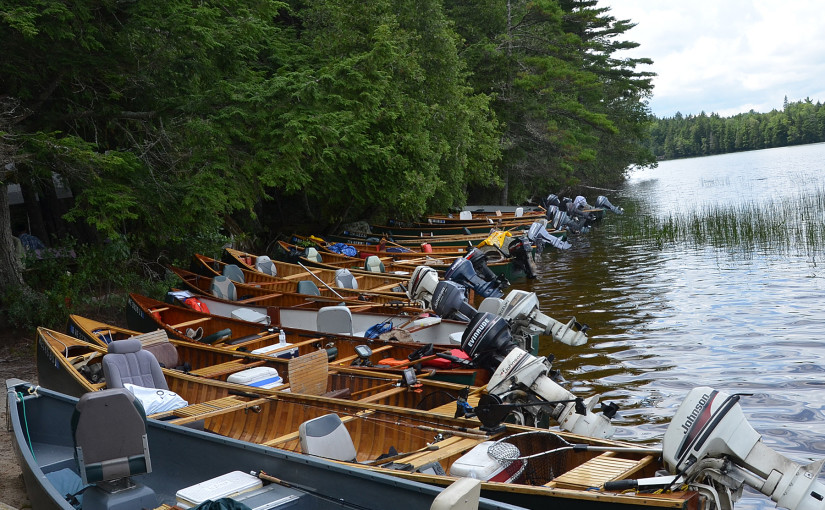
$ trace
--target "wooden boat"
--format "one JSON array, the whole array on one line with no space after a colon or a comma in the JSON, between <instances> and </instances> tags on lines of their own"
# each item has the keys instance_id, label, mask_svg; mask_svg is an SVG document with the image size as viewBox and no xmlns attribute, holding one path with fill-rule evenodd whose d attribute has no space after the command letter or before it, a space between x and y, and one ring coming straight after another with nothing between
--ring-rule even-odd
<instances>
[{"instance_id":1,"label":"wooden boat","mask_svg":"<svg viewBox=\"0 0 825 510\"><path fill-rule=\"evenodd\" d=\"M387 225L370 225L370 233L397 237L431 237L480 234L489 233L491 228L508 229L518 229L523 230L529 228L535 218L495 219L488 218L480 221L469 221L454 225L392 221Z\"/></svg>"},{"instance_id":2,"label":"wooden boat","mask_svg":"<svg viewBox=\"0 0 825 510\"><path fill-rule=\"evenodd\" d=\"M693 510L700 508L701 500L698 492L674 492L665 494L627 493L605 490L603 485L609 481L653 476L663 467L659 458L661 449L608 440L599 440L570 434L510 425L504 425L491 429L469 426L467 419L457 419L429 412L281 392L276 395L255 399L255 412L244 409L211 410L200 414L171 412L172 424L182 424L203 420L204 429L226 437L293 452L302 452L300 426L316 419L333 422L336 430L347 429L338 442L352 441L352 451L358 463L344 462L346 466L434 485L447 486L461 476L477 476L485 480L496 471L505 474L499 481L482 481L482 496L528 508L619 508L626 509L674 508ZM500 465L486 453L491 445L505 446L504 442L517 449L517 456L537 455L526 460ZM394 451L399 453L379 461L379 457ZM333 457L321 449L316 455Z\"/></svg>"},{"instance_id":3,"label":"wooden boat","mask_svg":"<svg viewBox=\"0 0 825 510\"><path fill-rule=\"evenodd\" d=\"M399 368L385 368L388 359L407 360L422 350L422 344L366 339L362 337L285 328L280 331L268 326L230 318L213 315L173 305L136 294L130 294L127 306L127 320L129 329L141 332L153 331L159 328L165 330L170 338L195 342L186 332L191 329L205 343L231 351L243 350L248 352L271 347L279 342L279 332L284 331L286 342L297 348L300 356L320 349L334 346L340 359L352 361L359 359L356 347L366 343L373 352L361 366L372 371L385 372L400 372ZM431 371L434 379L475 386L485 384L491 374L487 370L479 368L463 368L433 369L425 368ZM452 347L447 345L433 345L434 353L448 353Z\"/></svg>"},{"instance_id":4,"label":"wooden boat","mask_svg":"<svg viewBox=\"0 0 825 510\"><path fill-rule=\"evenodd\" d=\"M236 284L236 288L239 299L231 301L240 307L247 306L254 306L268 309L267 315L277 316L277 308L299 306L305 308L316 309L332 305L344 304L355 309L363 309L378 308L386 312L396 312L407 311L411 313L418 313L422 311L420 307L407 300L401 300L381 294L360 293L351 289L336 289L334 294L330 289L320 288L319 296L289 292L273 292L270 288ZM211 295L213 278L172 266L168 266L169 270L180 278L181 284L185 289L197 294Z\"/></svg>"},{"instance_id":5,"label":"wooden boat","mask_svg":"<svg viewBox=\"0 0 825 510\"><path fill-rule=\"evenodd\" d=\"M472 210L466 209L460 213L450 214L437 214L429 215L425 218L427 222L435 225L439 224L448 225L470 223L488 219L495 220L514 220L518 218L529 219L540 219L545 217L546 209L539 207L529 211L529 208L521 207L510 208L504 207L497 207L493 209L480 208L476 207Z\"/></svg>"},{"instance_id":6,"label":"wooden boat","mask_svg":"<svg viewBox=\"0 0 825 510\"><path fill-rule=\"evenodd\" d=\"M143 486L119 493L116 497L122 508L150 507L164 510L174 508L183 500L196 504L199 500L186 500L186 496L201 494L194 485L211 480L210 487L240 482L252 489L232 496L249 508L288 508L298 510L329 510L375 508L393 508L399 510L414 510L429 508L440 492L439 488L316 458L152 420L144 420L136 436L139 441L145 429L150 470L144 469L132 473L134 480ZM83 486L75 448L77 441L82 448L87 443L74 437L72 422L79 427L80 419L107 424L115 417L85 409L83 413L77 414L78 399L17 379L7 379L6 384L9 428L15 453L32 507L38 510L71 510L88 508L79 503L77 507L67 501L66 495L74 493ZM482 499L477 503L480 510L519 510L516 507ZM123 398L119 390L94 395L96 401L115 408L113 400ZM112 432L112 440L130 438L123 430L132 430L132 421L125 420L126 427ZM86 490L79 499L90 503L98 488ZM110 432L103 427L100 434L105 435Z\"/></svg>"},{"instance_id":7,"label":"wooden boat","mask_svg":"<svg viewBox=\"0 0 825 510\"><path fill-rule=\"evenodd\" d=\"M456 409L456 400L463 390L468 391L468 402L477 402L484 389L421 377L409 384L398 374L381 374L328 361L327 353L321 350L302 357L288 359L238 352L171 339L167 339L177 353L178 367L162 367L167 386L188 402L190 407L209 402L214 406L240 405L248 395L271 395L285 391L377 403L405 408L428 410L440 408L440 412L453 416ZM101 373L100 364L110 342L131 338L143 339L152 350L152 343L163 343L162 333L143 334L90 319L74 316L68 325L69 335L43 328L38 329L37 365L39 381L42 386L76 396L106 388L106 381L93 376ZM274 368L284 384L271 388L257 387L231 382L231 375L259 367ZM167 349L158 357L159 361L168 360ZM151 417L162 418L167 414L160 413Z\"/></svg>"},{"instance_id":8,"label":"wooden boat","mask_svg":"<svg viewBox=\"0 0 825 510\"><path fill-rule=\"evenodd\" d=\"M488 229L486 233L466 235L426 236L404 236L396 235L386 238L391 242L398 246L420 251L422 244L430 245L431 249L436 247L449 248L453 251L466 250L477 246L488 238L497 229ZM327 240L351 244L380 244L381 235L350 231L345 231L340 234L332 234L325 236ZM522 235L526 229L514 229L509 231L512 236Z\"/></svg>"},{"instance_id":9,"label":"wooden boat","mask_svg":"<svg viewBox=\"0 0 825 510\"><path fill-rule=\"evenodd\" d=\"M281 261L271 261L277 273L277 277L262 272L243 268L235 264L238 270L233 272L232 280L247 285L259 286L279 291L296 291L298 282L309 281L316 287L338 292L341 289L356 290L362 293L381 295L402 300L407 299L405 289L409 277L384 273L364 274L353 275L350 281L342 285L336 281L340 279L336 271L305 267ZM194 254L194 271L210 277L226 275L227 267L233 265L201 254Z\"/></svg>"}]
</instances>

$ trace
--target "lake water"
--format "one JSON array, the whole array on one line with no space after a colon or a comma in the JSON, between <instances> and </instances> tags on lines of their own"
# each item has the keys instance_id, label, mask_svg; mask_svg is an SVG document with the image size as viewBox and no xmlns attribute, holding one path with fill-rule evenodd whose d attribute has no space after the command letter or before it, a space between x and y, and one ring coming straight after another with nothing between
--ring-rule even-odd
<instances>
[{"instance_id":1,"label":"lake water","mask_svg":"<svg viewBox=\"0 0 825 510\"><path fill-rule=\"evenodd\" d=\"M580 396L595 394L620 405L617 438L645 442L659 442L673 414L691 387L704 384L729 393L751 394L739 400L746 417L768 445L796 461L805 463L825 457L825 275L822 254L801 250L760 249L745 253L736 247L691 245L682 243L659 245L651 240L627 239L621 227L649 216L685 215L719 205L786 203L788 221L797 221L799 198L825 189L825 143L804 146L663 162L657 168L633 172L620 191L594 191L587 199L592 204L600 193L628 210L622 217L609 213L591 232L570 238L574 248L563 252L549 248L537 262L539 279L514 286L538 293L544 313L565 322L571 315L591 327L589 344L575 349L559 344L542 345L543 353L553 353L569 388ZM774 508L773 502L748 491L736 508ZM821 212L810 217L805 221L823 221Z\"/></svg>"}]
</instances>

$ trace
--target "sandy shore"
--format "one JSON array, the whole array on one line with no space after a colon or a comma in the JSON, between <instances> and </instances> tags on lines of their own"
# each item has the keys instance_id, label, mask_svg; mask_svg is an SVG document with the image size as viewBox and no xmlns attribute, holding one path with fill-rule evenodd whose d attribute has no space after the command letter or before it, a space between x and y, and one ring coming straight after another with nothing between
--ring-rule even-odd
<instances>
[{"instance_id":1,"label":"sandy shore","mask_svg":"<svg viewBox=\"0 0 825 510\"><path fill-rule=\"evenodd\" d=\"M20 469L13 451L11 435L7 427L7 406L5 388L5 380L11 378L17 378L36 383L35 351L33 339L22 339L16 334L13 338L0 339L0 379L3 383L3 390L0 396L0 450L0 503L0 510L31 508L25 490Z\"/></svg>"}]
</instances>

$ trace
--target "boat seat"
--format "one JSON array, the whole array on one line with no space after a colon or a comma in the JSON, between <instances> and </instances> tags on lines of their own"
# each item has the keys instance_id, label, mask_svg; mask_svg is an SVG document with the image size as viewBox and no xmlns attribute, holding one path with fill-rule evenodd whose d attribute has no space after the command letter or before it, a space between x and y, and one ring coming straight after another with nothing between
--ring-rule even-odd
<instances>
[{"instance_id":1,"label":"boat seat","mask_svg":"<svg viewBox=\"0 0 825 510\"><path fill-rule=\"evenodd\" d=\"M330 306L319 308L316 318L316 328L318 332L345 334L351 336L353 335L353 322L351 310L346 306L339 305L337 306Z\"/></svg>"},{"instance_id":2,"label":"boat seat","mask_svg":"<svg viewBox=\"0 0 825 510\"><path fill-rule=\"evenodd\" d=\"M144 345L143 349L151 353L157 360L161 367L170 368L174 368L180 366L179 354L176 347L167 339L165 342L155 342L149 345Z\"/></svg>"},{"instance_id":3,"label":"boat seat","mask_svg":"<svg viewBox=\"0 0 825 510\"><path fill-rule=\"evenodd\" d=\"M125 383L133 384L138 386L162 389L169 389L158 361L152 353L143 349L140 340L132 338L124 340L113 341L108 346L108 353L104 356L102 362L104 375L108 388L123 388Z\"/></svg>"},{"instance_id":4,"label":"boat seat","mask_svg":"<svg viewBox=\"0 0 825 510\"><path fill-rule=\"evenodd\" d=\"M272 276L277 276L277 270L275 265L273 261L267 255L257 256L255 264L255 269L260 272Z\"/></svg>"},{"instance_id":5,"label":"boat seat","mask_svg":"<svg viewBox=\"0 0 825 510\"><path fill-rule=\"evenodd\" d=\"M302 452L311 455L339 461L356 462L356 451L350 434L337 414L331 413L304 422L299 427L299 438Z\"/></svg>"},{"instance_id":6,"label":"boat seat","mask_svg":"<svg viewBox=\"0 0 825 510\"><path fill-rule=\"evenodd\" d=\"M153 490L130 480L130 476L152 472L146 429L146 419L143 408L134 396L125 388L113 388L84 394L77 403L72 419L72 430L76 457L82 482L96 484L83 491L83 509L155 508L159 502Z\"/></svg>"},{"instance_id":7,"label":"boat seat","mask_svg":"<svg viewBox=\"0 0 825 510\"><path fill-rule=\"evenodd\" d=\"M315 247L310 247L305 250L304 254L304 258L310 261L319 263L323 261L321 256Z\"/></svg>"},{"instance_id":8,"label":"boat seat","mask_svg":"<svg viewBox=\"0 0 825 510\"><path fill-rule=\"evenodd\" d=\"M228 277L220 275L212 278L212 282L210 290L211 294L215 297L232 301L237 301L237 292L234 284Z\"/></svg>"},{"instance_id":9,"label":"boat seat","mask_svg":"<svg viewBox=\"0 0 825 510\"><path fill-rule=\"evenodd\" d=\"M302 280L297 283L297 293L311 295L320 296L320 291L318 287L314 282L307 280Z\"/></svg>"},{"instance_id":10,"label":"boat seat","mask_svg":"<svg viewBox=\"0 0 825 510\"><path fill-rule=\"evenodd\" d=\"M243 272L240 267L234 264L226 264L223 269L223 276L225 276L231 280L236 283L244 283L245 280Z\"/></svg>"},{"instance_id":11,"label":"boat seat","mask_svg":"<svg viewBox=\"0 0 825 510\"><path fill-rule=\"evenodd\" d=\"M366 258L364 267L367 271L381 273L385 272L385 265L378 256L372 255Z\"/></svg>"},{"instance_id":12,"label":"boat seat","mask_svg":"<svg viewBox=\"0 0 825 510\"><path fill-rule=\"evenodd\" d=\"M334 280L335 278L335 286L342 288L353 289L358 289L358 283L355 277L349 270L350 269L343 268L336 270Z\"/></svg>"}]
</instances>

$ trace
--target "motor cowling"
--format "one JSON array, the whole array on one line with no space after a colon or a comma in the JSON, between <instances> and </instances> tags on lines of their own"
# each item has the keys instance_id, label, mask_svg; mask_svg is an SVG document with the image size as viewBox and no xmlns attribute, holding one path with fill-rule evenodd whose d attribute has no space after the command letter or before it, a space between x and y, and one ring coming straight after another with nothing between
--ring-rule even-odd
<instances>
[{"instance_id":1,"label":"motor cowling","mask_svg":"<svg viewBox=\"0 0 825 510\"><path fill-rule=\"evenodd\" d=\"M489 282L496 279L496 275L488 266L486 253L479 249L474 247L464 258L470 261L476 274L484 280Z\"/></svg>"},{"instance_id":2,"label":"motor cowling","mask_svg":"<svg viewBox=\"0 0 825 510\"><path fill-rule=\"evenodd\" d=\"M536 271L530 258L529 253L532 249L528 239L517 237L510 241L507 248L513 260L515 267L522 270L528 278L533 279L537 277Z\"/></svg>"},{"instance_id":3,"label":"motor cowling","mask_svg":"<svg viewBox=\"0 0 825 510\"><path fill-rule=\"evenodd\" d=\"M604 196L599 195L597 198L596 203L596 207L599 208L607 209L618 215L622 215L624 213L624 209L621 207L615 206Z\"/></svg>"},{"instance_id":4,"label":"motor cowling","mask_svg":"<svg viewBox=\"0 0 825 510\"><path fill-rule=\"evenodd\" d=\"M486 281L475 272L472 262L463 257L456 258L445 273L445 279L453 281L471 288L482 297L499 297L503 295L501 287L502 283L500 280Z\"/></svg>"},{"instance_id":5,"label":"motor cowling","mask_svg":"<svg viewBox=\"0 0 825 510\"><path fill-rule=\"evenodd\" d=\"M435 289L439 281L438 271L433 268L428 266L417 266L414 270L410 278L407 293L408 297L412 300L422 302L425 307L430 307Z\"/></svg>"},{"instance_id":6,"label":"motor cowling","mask_svg":"<svg viewBox=\"0 0 825 510\"><path fill-rule=\"evenodd\" d=\"M528 230L527 237L529 241L536 245L537 251L540 255L542 253L544 245L549 244L559 249L569 249L572 245L561 238L553 235L548 231L543 223L539 222L534 222Z\"/></svg>"},{"instance_id":7,"label":"motor cowling","mask_svg":"<svg viewBox=\"0 0 825 510\"><path fill-rule=\"evenodd\" d=\"M462 335L461 349L470 357L475 365L493 371L498 367L503 359L517 346L512 338L508 324L503 318L487 312L479 312L473 317Z\"/></svg>"},{"instance_id":8,"label":"motor cowling","mask_svg":"<svg viewBox=\"0 0 825 510\"><path fill-rule=\"evenodd\" d=\"M431 307L435 313L444 318L462 321L469 321L478 311L467 302L466 289L462 286L452 281L439 281L432 295Z\"/></svg>"}]
</instances>

